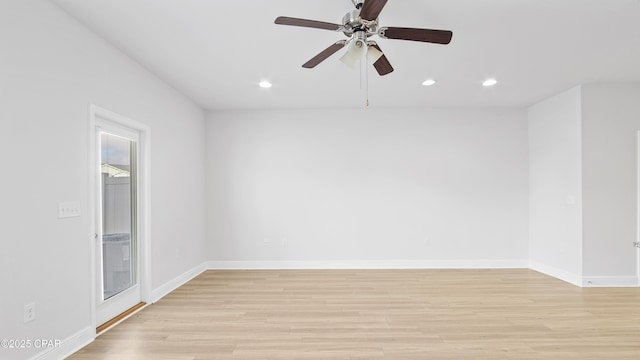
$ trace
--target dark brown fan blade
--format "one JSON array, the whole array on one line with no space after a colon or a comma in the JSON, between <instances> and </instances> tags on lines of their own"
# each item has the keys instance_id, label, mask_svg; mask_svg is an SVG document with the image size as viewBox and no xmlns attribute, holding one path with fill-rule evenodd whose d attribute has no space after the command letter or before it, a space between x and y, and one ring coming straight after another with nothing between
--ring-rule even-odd
<instances>
[{"instance_id":1,"label":"dark brown fan blade","mask_svg":"<svg viewBox=\"0 0 640 360\"><path fill-rule=\"evenodd\" d=\"M312 20L303 19L287 17L282 17L282 16L275 19L275 24L295 26L314 28L337 31L342 27L340 25L331 23Z\"/></svg>"},{"instance_id":2,"label":"dark brown fan blade","mask_svg":"<svg viewBox=\"0 0 640 360\"><path fill-rule=\"evenodd\" d=\"M382 10L386 4L388 0L365 0L362 8L360 14L361 19L372 21L377 19Z\"/></svg>"},{"instance_id":3,"label":"dark brown fan blade","mask_svg":"<svg viewBox=\"0 0 640 360\"><path fill-rule=\"evenodd\" d=\"M394 71L394 70L389 61L387 60L386 55L383 54L373 65L380 76L383 76L388 74ZM377 44L373 44L369 46L372 46L378 50L378 51L383 52Z\"/></svg>"},{"instance_id":4,"label":"dark brown fan blade","mask_svg":"<svg viewBox=\"0 0 640 360\"><path fill-rule=\"evenodd\" d=\"M301 66L307 68L313 68L345 46L346 42L344 39L333 44L327 48L311 59L306 63Z\"/></svg>"},{"instance_id":5,"label":"dark brown fan blade","mask_svg":"<svg viewBox=\"0 0 640 360\"><path fill-rule=\"evenodd\" d=\"M379 33L381 37L391 39L397 39L442 44L449 44L453 35L451 31L443 30L437 30L413 28L387 27L379 29Z\"/></svg>"}]
</instances>

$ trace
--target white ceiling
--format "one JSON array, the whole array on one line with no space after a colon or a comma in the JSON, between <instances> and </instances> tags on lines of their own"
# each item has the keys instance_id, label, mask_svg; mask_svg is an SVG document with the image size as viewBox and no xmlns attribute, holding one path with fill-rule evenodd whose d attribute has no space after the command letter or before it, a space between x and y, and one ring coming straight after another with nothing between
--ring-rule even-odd
<instances>
[{"instance_id":1,"label":"white ceiling","mask_svg":"<svg viewBox=\"0 0 640 360\"><path fill-rule=\"evenodd\" d=\"M369 99L372 107L475 106L526 106L581 83L640 81L640 0L390 0L380 16L381 25L453 30L453 42L448 46L375 38L396 71L380 78L373 68L369 67ZM365 86L361 86L360 72L352 70L338 60L342 52L337 53L314 69L303 69L301 65L334 42L345 38L343 34L324 30L275 25L273 20L279 15L339 23L343 15L354 7L350 0L271 0L267 1L199 0L51 0L105 39L206 109L328 108L363 107L366 97ZM500 83L493 88L483 88L480 84L486 77L496 77ZM258 81L269 79L274 86L267 90L257 87ZM435 78L439 83L427 88L420 84L427 78Z\"/></svg>"}]
</instances>

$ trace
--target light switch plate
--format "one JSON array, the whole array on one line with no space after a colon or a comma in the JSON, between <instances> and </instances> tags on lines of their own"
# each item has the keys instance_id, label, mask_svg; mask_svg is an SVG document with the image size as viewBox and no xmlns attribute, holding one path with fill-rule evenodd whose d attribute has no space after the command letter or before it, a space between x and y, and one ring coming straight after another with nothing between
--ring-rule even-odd
<instances>
[{"instance_id":1,"label":"light switch plate","mask_svg":"<svg viewBox=\"0 0 640 360\"><path fill-rule=\"evenodd\" d=\"M81 215L80 202L60 202L58 205L58 218L62 219L63 218L79 217Z\"/></svg>"}]
</instances>

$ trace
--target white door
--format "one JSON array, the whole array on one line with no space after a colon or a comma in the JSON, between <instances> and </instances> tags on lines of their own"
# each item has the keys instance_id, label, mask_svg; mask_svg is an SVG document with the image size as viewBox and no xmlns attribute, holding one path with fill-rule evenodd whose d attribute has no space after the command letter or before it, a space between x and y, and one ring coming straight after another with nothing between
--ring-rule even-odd
<instances>
[{"instance_id":1,"label":"white door","mask_svg":"<svg viewBox=\"0 0 640 360\"><path fill-rule=\"evenodd\" d=\"M96 315L96 325L101 325L114 318L141 302L140 267L139 195L140 191L139 170L139 131L120 126L109 125L107 121L97 121L95 132L98 158L96 162L98 174L96 188L95 254L97 294Z\"/></svg>"}]
</instances>

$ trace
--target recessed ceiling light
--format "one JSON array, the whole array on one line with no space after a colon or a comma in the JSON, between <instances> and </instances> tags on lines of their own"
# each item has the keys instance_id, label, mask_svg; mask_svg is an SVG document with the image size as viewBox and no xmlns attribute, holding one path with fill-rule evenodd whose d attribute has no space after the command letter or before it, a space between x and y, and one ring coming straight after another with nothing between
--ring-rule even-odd
<instances>
[{"instance_id":1,"label":"recessed ceiling light","mask_svg":"<svg viewBox=\"0 0 640 360\"><path fill-rule=\"evenodd\" d=\"M436 82L434 79L428 79L426 80L421 84L424 86L431 86L437 83Z\"/></svg>"},{"instance_id":2,"label":"recessed ceiling light","mask_svg":"<svg viewBox=\"0 0 640 360\"><path fill-rule=\"evenodd\" d=\"M482 85L485 87L489 87L493 86L497 84L497 80L492 78L493 79L488 79L483 82Z\"/></svg>"},{"instance_id":3,"label":"recessed ceiling light","mask_svg":"<svg viewBox=\"0 0 640 360\"><path fill-rule=\"evenodd\" d=\"M259 84L260 87L265 88L271 88L272 86L272 84L268 81L261 81Z\"/></svg>"}]
</instances>

